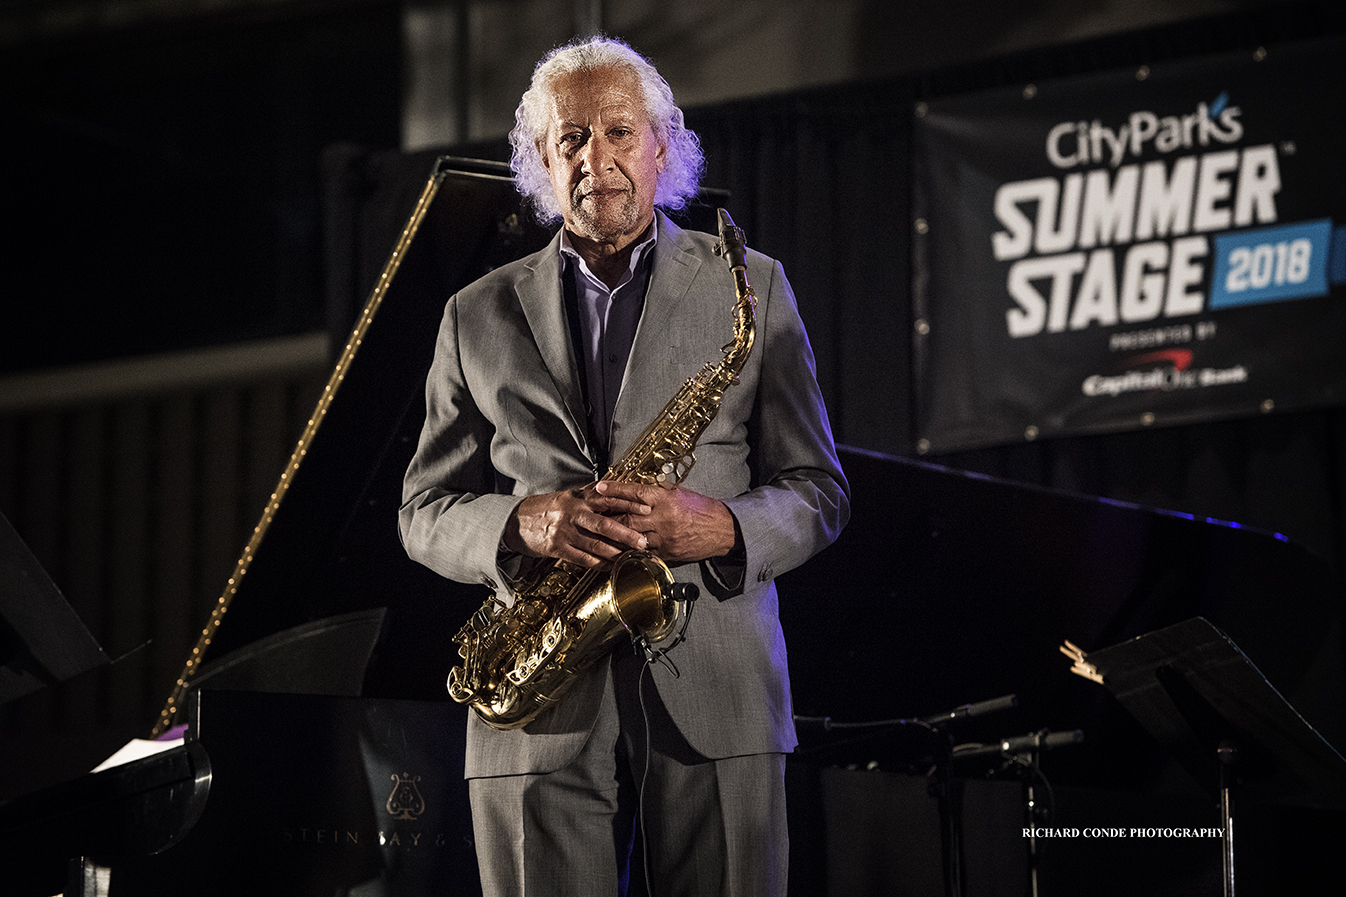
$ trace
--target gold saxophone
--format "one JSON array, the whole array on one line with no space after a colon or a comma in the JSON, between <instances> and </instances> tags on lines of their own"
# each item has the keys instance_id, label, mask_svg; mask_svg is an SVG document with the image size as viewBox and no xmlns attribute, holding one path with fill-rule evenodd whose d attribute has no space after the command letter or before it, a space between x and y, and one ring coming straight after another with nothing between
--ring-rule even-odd
<instances>
[{"instance_id":1,"label":"gold saxophone","mask_svg":"<svg viewBox=\"0 0 1346 897\"><path fill-rule=\"evenodd\" d=\"M486 724L499 729L520 728L559 700L578 673L609 653L615 641L624 634L658 654L680 642L697 590L695 584L675 583L667 566L650 551L630 550L617 557L609 567L589 568L555 559L538 563L515 587L516 602L507 607L493 592L454 637L463 663L450 671L447 688L454 701L470 704ZM720 208L717 253L728 260L735 284L734 333L719 362L710 362L686 382L602 479L620 482L676 485L693 469L696 442L718 412L725 389L734 384L754 345L756 297L747 281L745 237L726 211Z\"/></svg>"}]
</instances>

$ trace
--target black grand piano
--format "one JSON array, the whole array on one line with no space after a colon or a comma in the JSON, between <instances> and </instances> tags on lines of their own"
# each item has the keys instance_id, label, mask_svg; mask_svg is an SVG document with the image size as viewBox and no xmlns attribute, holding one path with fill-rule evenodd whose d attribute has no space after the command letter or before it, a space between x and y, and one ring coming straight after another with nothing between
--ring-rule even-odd
<instances>
[{"instance_id":1,"label":"black grand piano","mask_svg":"<svg viewBox=\"0 0 1346 897\"><path fill-rule=\"evenodd\" d=\"M342 170L354 202L345 239L356 278L375 285L308 431L227 593L227 605L162 726L186 727L180 743L151 756L23 795L0 807L0 878L6 895L384 895L479 892L461 771L464 711L443 693L455 630L482 599L480 589L448 583L405 559L395 530L401 478L421 425L425 376L444 299L456 287L543 244L548 237L523 212L501 165L427 155L353 156ZM780 582L797 713L802 719L850 723L918 718L1013 693L1018 706L946 729L953 741L990 743L1023 733L1081 730L1086 740L1045 759L1065 819L1100 826L1135 815L1163 825L1212 808L1202 770L1184 770L1104 688L1071 674L1058 648L1067 639L1091 652L1194 617L1218 625L1328 744L1346 744L1341 618L1343 590L1326 565L1292 543L1234 525L1017 485L914 461L842 448L854 495L853 520L837 544ZM902 893L881 876L843 886L831 866L871 862L840 852L852 834L830 822L850 776L904 776L920 783L922 752L896 723L857 737L805 721L802 751L791 761L792 891L801 894ZM1127 876L1097 865L1093 845L1061 842L1040 857L1043 873L1097 894L1180 893L1220 861L1204 844L1131 844ZM1278 809L1268 833L1286 819L1310 821L1297 831L1337 832L1343 803L1334 783L1282 775L1260 800ZM882 841L927 790L870 778L862 784L869 839ZM963 861L978 865L977 826L1015 842L1021 819L1013 800L999 811L964 805ZM1161 854L1184 870L1171 890L1144 878L1145 857ZM963 882L962 893L1024 893L1019 881L992 873ZM1274 860L1258 861L1248 889L1279 874ZM690 211L690 225L710 227L710 203ZM33 667L32 653L15 649L6 663ZM994 779L990 771L962 769L968 780Z\"/></svg>"}]
</instances>

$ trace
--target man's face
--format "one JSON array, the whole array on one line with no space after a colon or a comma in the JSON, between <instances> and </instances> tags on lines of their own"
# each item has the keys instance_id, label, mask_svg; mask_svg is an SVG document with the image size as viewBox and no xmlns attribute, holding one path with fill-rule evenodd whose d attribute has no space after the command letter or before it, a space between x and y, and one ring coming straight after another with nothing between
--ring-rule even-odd
<instances>
[{"instance_id":1,"label":"man's face","mask_svg":"<svg viewBox=\"0 0 1346 897\"><path fill-rule=\"evenodd\" d=\"M656 179L664 167L665 149L655 135L644 106L639 80L633 72L618 67L561 75L552 82L552 110L542 155L567 227L573 234L598 242L624 245L643 233L653 216Z\"/></svg>"}]
</instances>

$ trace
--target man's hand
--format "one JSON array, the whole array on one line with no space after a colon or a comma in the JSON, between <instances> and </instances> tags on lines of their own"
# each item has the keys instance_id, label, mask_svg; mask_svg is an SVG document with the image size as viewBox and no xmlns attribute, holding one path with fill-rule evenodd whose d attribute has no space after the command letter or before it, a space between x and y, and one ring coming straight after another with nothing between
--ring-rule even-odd
<instances>
[{"instance_id":1,"label":"man's hand","mask_svg":"<svg viewBox=\"0 0 1346 897\"><path fill-rule=\"evenodd\" d=\"M733 515L722 502L685 488L602 481L595 485L596 492L603 497L626 502L638 508L624 513L620 520L628 527L645 535L649 548L669 565L698 561L726 555L735 547L737 536Z\"/></svg>"},{"instance_id":2,"label":"man's hand","mask_svg":"<svg viewBox=\"0 0 1346 897\"><path fill-rule=\"evenodd\" d=\"M600 494L592 484L579 488L529 496L519 504L507 522L504 535L505 545L512 551L532 557L554 557L590 568L613 559L626 550L648 548L648 540L640 531L622 523L624 518L639 517L651 513L651 508L637 499Z\"/></svg>"}]
</instances>

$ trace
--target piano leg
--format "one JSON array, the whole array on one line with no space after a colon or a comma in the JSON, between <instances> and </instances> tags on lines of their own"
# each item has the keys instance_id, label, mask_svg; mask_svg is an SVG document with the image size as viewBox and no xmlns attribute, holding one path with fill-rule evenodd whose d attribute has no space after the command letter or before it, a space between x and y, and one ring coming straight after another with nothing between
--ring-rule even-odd
<instances>
[{"instance_id":1,"label":"piano leg","mask_svg":"<svg viewBox=\"0 0 1346 897\"><path fill-rule=\"evenodd\" d=\"M66 888L62 897L108 897L110 888L111 869L84 857L78 857L70 860L67 871Z\"/></svg>"}]
</instances>

